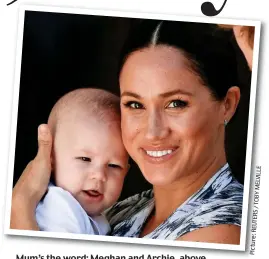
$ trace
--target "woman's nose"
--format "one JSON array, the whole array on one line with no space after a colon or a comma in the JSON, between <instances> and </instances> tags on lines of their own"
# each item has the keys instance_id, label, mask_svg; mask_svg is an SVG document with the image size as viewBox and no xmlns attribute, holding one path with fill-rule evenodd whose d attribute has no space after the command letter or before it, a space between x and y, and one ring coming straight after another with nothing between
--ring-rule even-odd
<instances>
[{"instance_id":1,"label":"woman's nose","mask_svg":"<svg viewBox=\"0 0 269 259\"><path fill-rule=\"evenodd\" d=\"M148 118L146 127L146 131L145 136L147 140L152 141L157 141L163 139L167 137L169 133L169 127L166 122L164 117L161 113L157 111L154 111L149 114L148 113Z\"/></svg>"}]
</instances>

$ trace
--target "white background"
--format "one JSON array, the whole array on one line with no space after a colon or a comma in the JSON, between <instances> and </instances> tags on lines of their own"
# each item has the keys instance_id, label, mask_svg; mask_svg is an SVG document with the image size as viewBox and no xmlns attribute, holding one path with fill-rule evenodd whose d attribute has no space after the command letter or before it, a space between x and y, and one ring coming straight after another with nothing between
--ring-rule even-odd
<instances>
[{"instance_id":1,"label":"white background","mask_svg":"<svg viewBox=\"0 0 269 259\"><path fill-rule=\"evenodd\" d=\"M266 207L269 188L265 185L269 178L268 173L269 169L267 149L269 142L269 118L268 114L269 108L269 86L267 68L269 67L268 58L269 39L267 39L269 18L265 0L229 0L218 18L227 18L253 20L258 20L262 22L259 62L256 108L252 166L254 170L256 165L262 166L261 186L259 206L257 238L255 256L249 255L249 245L246 246L246 252L237 252L202 249L167 247L161 247L146 245L107 243L88 241L83 241L7 236L3 235L6 188L7 182L8 162L12 99L14 79L18 17L18 8L20 4L51 5L62 7L72 7L141 12L165 14L173 14L204 17L200 10L201 4L205 1L199 0L164 0L160 1L140 0L89 0L85 1L73 0L53 0L49 1L41 0L24 1L20 0L7 8L6 4L12 0L1 0L0 9L0 103L0 218L0 259L16 259L16 254L20 255L24 254L28 256L51 254L55 256L72 255L76 256L86 254L110 255L145 255L145 259L148 254L159 256L168 254L178 259L186 254L190 256L206 256L206 258L243 258L248 257L266 258L268 242L267 235L268 228ZM223 0L212 1L217 9L222 5ZM250 194L250 206L253 199Z\"/></svg>"}]
</instances>

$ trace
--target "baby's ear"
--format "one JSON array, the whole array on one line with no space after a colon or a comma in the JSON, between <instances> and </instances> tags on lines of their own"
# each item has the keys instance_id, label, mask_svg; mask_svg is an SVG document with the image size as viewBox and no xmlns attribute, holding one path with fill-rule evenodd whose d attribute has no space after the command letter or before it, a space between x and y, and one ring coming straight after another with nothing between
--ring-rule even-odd
<instances>
[{"instance_id":1,"label":"baby's ear","mask_svg":"<svg viewBox=\"0 0 269 259\"><path fill-rule=\"evenodd\" d=\"M131 167L129 163L128 163L124 169L124 172L125 176L126 176L130 168Z\"/></svg>"},{"instance_id":2,"label":"baby's ear","mask_svg":"<svg viewBox=\"0 0 269 259\"><path fill-rule=\"evenodd\" d=\"M56 185L55 180L55 160L53 154L51 157L51 173L50 182L55 185Z\"/></svg>"},{"instance_id":3,"label":"baby's ear","mask_svg":"<svg viewBox=\"0 0 269 259\"><path fill-rule=\"evenodd\" d=\"M54 166L55 166L53 157L51 157L51 169L52 173L54 170Z\"/></svg>"},{"instance_id":4,"label":"baby's ear","mask_svg":"<svg viewBox=\"0 0 269 259\"><path fill-rule=\"evenodd\" d=\"M54 151L52 148L51 159L51 171L54 172L55 168L55 160Z\"/></svg>"}]
</instances>

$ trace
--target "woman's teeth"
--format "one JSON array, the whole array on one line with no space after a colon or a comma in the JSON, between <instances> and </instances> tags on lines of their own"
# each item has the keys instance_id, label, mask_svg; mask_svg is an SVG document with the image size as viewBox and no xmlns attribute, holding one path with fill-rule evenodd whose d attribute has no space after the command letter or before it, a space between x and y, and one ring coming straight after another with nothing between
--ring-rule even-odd
<instances>
[{"instance_id":1,"label":"woman's teeth","mask_svg":"<svg viewBox=\"0 0 269 259\"><path fill-rule=\"evenodd\" d=\"M165 150L161 151L146 151L147 155L154 157L161 157L172 153L174 151L172 150Z\"/></svg>"}]
</instances>

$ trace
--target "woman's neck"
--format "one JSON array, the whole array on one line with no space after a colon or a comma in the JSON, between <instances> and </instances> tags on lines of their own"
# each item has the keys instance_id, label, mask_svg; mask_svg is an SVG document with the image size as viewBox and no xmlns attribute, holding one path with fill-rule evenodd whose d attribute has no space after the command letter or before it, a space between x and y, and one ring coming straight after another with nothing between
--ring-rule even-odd
<instances>
[{"instance_id":1,"label":"woman's neck","mask_svg":"<svg viewBox=\"0 0 269 259\"><path fill-rule=\"evenodd\" d=\"M210 161L202 168L198 171L194 172L191 172L187 175L168 185L162 186L153 186L155 201L155 213L154 218L155 222L159 224L169 217L175 210L204 185L226 162L226 158L225 155L220 158L214 158Z\"/></svg>"}]
</instances>

